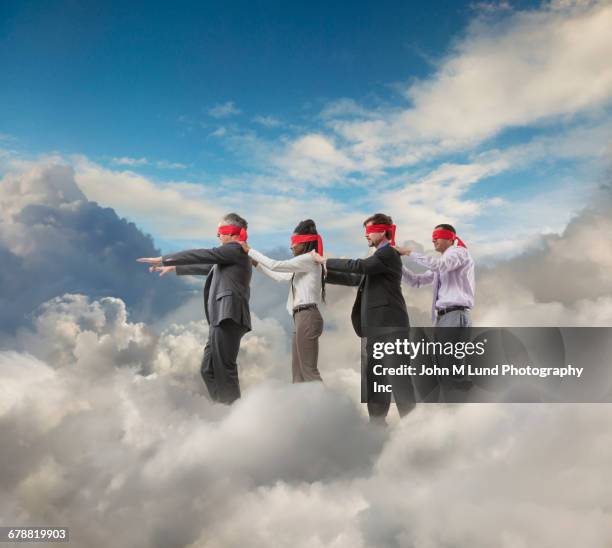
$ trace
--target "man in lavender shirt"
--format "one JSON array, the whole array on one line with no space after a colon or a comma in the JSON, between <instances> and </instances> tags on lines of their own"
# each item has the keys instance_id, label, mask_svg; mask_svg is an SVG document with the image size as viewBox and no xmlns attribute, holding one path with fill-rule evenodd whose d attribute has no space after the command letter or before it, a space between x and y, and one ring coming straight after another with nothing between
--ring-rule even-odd
<instances>
[{"instance_id":1,"label":"man in lavender shirt","mask_svg":"<svg viewBox=\"0 0 612 548\"><path fill-rule=\"evenodd\" d=\"M437 327L471 327L471 317L470 312L474 305L475 282L474 269L474 262L467 248L461 239L457 237L454 227L448 224L441 224L436 226L432 234L432 239L435 250L441 254L440 258L433 257L402 247L395 248L402 255L407 255L416 263L427 268L426 272L418 274L405 267L402 268L402 278L403 282L413 287L418 287L433 284L432 323Z\"/></svg>"}]
</instances>

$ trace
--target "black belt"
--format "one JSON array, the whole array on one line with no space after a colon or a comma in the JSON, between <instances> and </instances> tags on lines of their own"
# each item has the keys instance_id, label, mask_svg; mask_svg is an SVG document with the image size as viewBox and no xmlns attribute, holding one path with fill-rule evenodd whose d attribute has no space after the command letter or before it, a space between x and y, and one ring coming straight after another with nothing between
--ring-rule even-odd
<instances>
[{"instance_id":1,"label":"black belt","mask_svg":"<svg viewBox=\"0 0 612 548\"><path fill-rule=\"evenodd\" d=\"M447 308L439 309L437 311L437 316L439 317L451 312L461 310L461 311L465 310L469 310L469 307L463 306L452 306Z\"/></svg>"},{"instance_id":2,"label":"black belt","mask_svg":"<svg viewBox=\"0 0 612 548\"><path fill-rule=\"evenodd\" d=\"M299 305L293 308L293 314L294 314L303 310L317 308L317 304L313 303L309 304Z\"/></svg>"}]
</instances>

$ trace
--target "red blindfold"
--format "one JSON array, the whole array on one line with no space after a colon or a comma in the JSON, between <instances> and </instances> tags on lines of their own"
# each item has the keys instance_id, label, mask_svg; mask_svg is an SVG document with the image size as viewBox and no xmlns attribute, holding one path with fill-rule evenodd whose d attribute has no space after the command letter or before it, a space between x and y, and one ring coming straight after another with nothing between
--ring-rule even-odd
<instances>
[{"instance_id":1,"label":"red blindfold","mask_svg":"<svg viewBox=\"0 0 612 548\"><path fill-rule=\"evenodd\" d=\"M377 233L386 233L387 231L391 231L391 245L395 247L395 241L396 225L394 224L389 225L385 224L373 224L366 226L366 234Z\"/></svg>"},{"instance_id":2,"label":"red blindfold","mask_svg":"<svg viewBox=\"0 0 612 548\"><path fill-rule=\"evenodd\" d=\"M467 248L464 242L453 232L449 230L443 229L435 229L432 234L432 240L439 239L445 239L453 241L457 241L458 246L462 247Z\"/></svg>"},{"instance_id":3,"label":"red blindfold","mask_svg":"<svg viewBox=\"0 0 612 548\"><path fill-rule=\"evenodd\" d=\"M295 234L291 236L291 243L292 247L296 245L301 243L305 243L315 241L317 242L317 253L322 256L323 254L323 244L321 236L317 234L315 235L311 234L307 235L295 235Z\"/></svg>"},{"instance_id":4,"label":"red blindfold","mask_svg":"<svg viewBox=\"0 0 612 548\"><path fill-rule=\"evenodd\" d=\"M223 225L218 227L217 234L228 235L238 235L240 241L246 241L248 237L246 229L237 226L231 225Z\"/></svg>"}]
</instances>

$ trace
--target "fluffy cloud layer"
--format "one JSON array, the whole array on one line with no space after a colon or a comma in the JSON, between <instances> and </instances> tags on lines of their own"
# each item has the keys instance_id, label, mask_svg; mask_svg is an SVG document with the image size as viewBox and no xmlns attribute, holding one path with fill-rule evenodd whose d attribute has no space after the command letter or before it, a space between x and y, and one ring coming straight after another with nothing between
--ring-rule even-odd
<instances>
[{"instance_id":1,"label":"fluffy cloud layer","mask_svg":"<svg viewBox=\"0 0 612 548\"><path fill-rule=\"evenodd\" d=\"M125 368L141 375L163 376L171 384L204 392L199 373L203 346L208 334L208 324L202 319L171 325L159 332L146 324L129 320L125 302L113 296L94 301L83 295L67 294L48 301L39 307L30 326L20 328L12 340L11 347L31 355L58 370L69 365L92 376L102 373L111 365L116 368ZM240 360L246 364L242 370L242 380L247 387L266 378L286 379L288 374L285 362L286 347L282 344L285 334L280 324L273 318L260 319L254 315L254 331L247 335L241 347Z\"/></svg>"},{"instance_id":2,"label":"fluffy cloud layer","mask_svg":"<svg viewBox=\"0 0 612 548\"><path fill-rule=\"evenodd\" d=\"M513 259L499 263L495 267L482 269L478 278L478 295L477 320L482 325L528 325L607 326L612 325L612 281L609 275L612 264L610 256L612 221L612 197L610 189L604 187L599 195L599 203L584 210L571 221L561 234L543 235L538 245Z\"/></svg>"},{"instance_id":3,"label":"fluffy cloud layer","mask_svg":"<svg viewBox=\"0 0 612 548\"><path fill-rule=\"evenodd\" d=\"M0 445L0 513L4 523L69 525L73 544L87 548L115 545L126 547L204 548L242 546L358 547L373 546L539 546L543 547L606 546L612 532L610 456L612 447L607 406L470 405L445 407L426 405L385 431L369 425L358 406L342 391L315 384L293 386L252 376L254 383L246 382L246 396L231 408L214 405L194 390L192 350L204 332L203 326L193 325L166 331L155 339L142 324L126 322L124 305L115 298L95 302L69 296L50 302L22 339L36 355L11 352L0 352L0 369L5 380L0 387L0 436L13 442ZM283 358L273 352L279 335L256 324L258 350L251 348L247 337L240 358L245 379L257 368L263 372Z\"/></svg>"}]
</instances>

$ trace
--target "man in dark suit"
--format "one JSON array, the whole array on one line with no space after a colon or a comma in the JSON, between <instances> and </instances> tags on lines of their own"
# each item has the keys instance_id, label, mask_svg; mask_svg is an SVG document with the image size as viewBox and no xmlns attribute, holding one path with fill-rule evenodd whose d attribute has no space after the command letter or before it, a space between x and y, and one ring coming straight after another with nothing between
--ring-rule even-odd
<instances>
[{"instance_id":1,"label":"man in dark suit","mask_svg":"<svg viewBox=\"0 0 612 548\"><path fill-rule=\"evenodd\" d=\"M149 270L159 272L161 276L174 270L177 275L208 275L204 287L204 304L205 314L210 327L208 340L205 346L201 369L202 376L211 397L215 401L230 404L240 397L239 375L236 362L241 339L245 333L251 330L251 321L249 305L252 264L248 255L243 250L239 242L246 240L247 222L237 214L230 213L219 223L217 236L222 244L218 247L207 249L194 249L154 258L142 258L137 261L153 264Z\"/></svg>"},{"instance_id":2,"label":"man in dark suit","mask_svg":"<svg viewBox=\"0 0 612 548\"><path fill-rule=\"evenodd\" d=\"M382 360L374 360L372 349L374 342L390 342L396 339L408 337L409 320L405 302L401 290L402 264L400 256L393 246L395 228L390 217L380 212L363 221L366 231L365 236L369 246L376 248L376 252L366 259L325 259L316 255L317 261L325 265L327 272L326 279L327 283L353 286L357 286L357 294L351 316L353 326L357 335L362 338L362 354L366 350L367 359L362 361L362 372L365 368L365 387L362 381L362 399L367 401L369 415L372 420L384 421L390 407L391 393L373 391L373 381L381 382L382 376L373 377L372 367ZM393 385L393 394L401 417L413 409L415 404L414 389L409 377L388 377L388 384Z\"/></svg>"}]
</instances>

